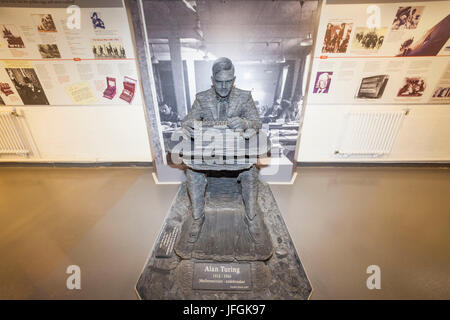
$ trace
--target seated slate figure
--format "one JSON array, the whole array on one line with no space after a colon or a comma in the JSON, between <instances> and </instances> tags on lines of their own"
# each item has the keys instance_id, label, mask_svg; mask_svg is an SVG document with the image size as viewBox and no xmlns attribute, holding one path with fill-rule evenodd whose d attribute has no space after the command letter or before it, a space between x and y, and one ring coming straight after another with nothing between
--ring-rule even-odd
<instances>
[{"instance_id":1,"label":"seated slate figure","mask_svg":"<svg viewBox=\"0 0 450 320\"><path fill-rule=\"evenodd\" d=\"M229 58L219 58L214 63L212 69L212 88L197 94L191 110L182 121L183 132L189 137L194 138L194 123L198 121L211 122L218 121L227 123L228 128L242 132L243 136L247 139L258 132L262 125L256 108L250 92L233 87L235 79L233 64ZM189 168L186 171L186 182L188 194L191 201L193 212L193 221L190 231L190 242L196 242L205 219L205 195L208 171ZM260 228L255 217L257 213L258 171L255 164L251 164L248 168L241 170L237 178L240 182L245 209L245 215L244 220L247 224L251 236L256 242Z\"/></svg>"},{"instance_id":2,"label":"seated slate figure","mask_svg":"<svg viewBox=\"0 0 450 320\"><path fill-rule=\"evenodd\" d=\"M214 64L212 70L212 88L197 94L191 110L182 122L182 130L174 130L167 145L168 161L175 165L182 164L186 169L186 181L181 184L157 241L136 286L136 291L141 299L225 300L308 299L312 290L269 186L258 179L257 162L270 156L271 143L269 138L261 128L261 122L250 92L238 89L233 86L235 80L233 63L227 58L219 58Z\"/></svg>"}]
</instances>

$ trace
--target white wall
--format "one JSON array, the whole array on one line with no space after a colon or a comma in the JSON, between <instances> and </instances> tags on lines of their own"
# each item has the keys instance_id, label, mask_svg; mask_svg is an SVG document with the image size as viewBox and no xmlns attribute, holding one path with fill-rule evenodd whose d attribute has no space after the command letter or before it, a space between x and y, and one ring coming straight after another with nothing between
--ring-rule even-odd
<instances>
[{"instance_id":1,"label":"white wall","mask_svg":"<svg viewBox=\"0 0 450 320\"><path fill-rule=\"evenodd\" d=\"M24 157L12 155L4 155L0 157L0 162L11 161L39 162L151 162L151 155L143 109L139 106L122 107L124 106L102 107L85 106L85 107L15 107L20 116L20 121L28 127L29 132L25 132L29 139L34 154L29 157ZM12 110L12 107L5 107L1 110Z\"/></svg>"},{"instance_id":2,"label":"white wall","mask_svg":"<svg viewBox=\"0 0 450 320\"><path fill-rule=\"evenodd\" d=\"M384 106L343 106L309 105L306 110L298 158L299 162L429 162L444 162L450 160L450 106L446 105ZM409 113L404 119L391 153L380 157L361 157L343 158L334 154L338 137L340 133L344 114L349 111L359 111L363 109L369 111L389 111L410 109Z\"/></svg>"}]
</instances>

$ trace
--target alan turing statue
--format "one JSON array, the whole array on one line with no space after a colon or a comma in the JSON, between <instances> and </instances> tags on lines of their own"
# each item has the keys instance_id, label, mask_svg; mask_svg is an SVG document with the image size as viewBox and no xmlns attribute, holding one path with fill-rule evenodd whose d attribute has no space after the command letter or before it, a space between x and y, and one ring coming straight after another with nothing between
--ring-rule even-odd
<instances>
[{"instance_id":1,"label":"alan turing statue","mask_svg":"<svg viewBox=\"0 0 450 320\"><path fill-rule=\"evenodd\" d=\"M182 122L182 127L186 136L195 140L195 131L205 126L219 127L224 126L237 132L247 139L258 133L262 125L259 115L250 92L236 88L234 84L236 78L234 66L231 60L227 58L219 58L214 63L212 69L212 87L205 91L198 93L191 109ZM242 195L245 207L245 220L252 238L256 241L260 232L260 226L255 218L257 213L258 179L258 170L255 163L248 162L238 165L233 164L215 167L216 170L232 170L239 171L237 178L241 185ZM196 166L191 163L186 170L186 185L192 207L193 218L189 241L196 242L205 220L205 193L208 181L207 176L212 167L202 164Z\"/></svg>"},{"instance_id":2,"label":"alan turing statue","mask_svg":"<svg viewBox=\"0 0 450 320\"><path fill-rule=\"evenodd\" d=\"M259 180L258 159L268 156L271 143L261 127L261 121L250 92L234 87L235 71L232 61L227 58L218 58L212 66L212 88L197 94L191 109L182 122L182 130L171 135L172 144L168 148L172 163L185 169L186 179L181 185L148 261L136 285L138 296L143 299L307 299L311 292L311 288L270 188L267 184Z\"/></svg>"}]
</instances>

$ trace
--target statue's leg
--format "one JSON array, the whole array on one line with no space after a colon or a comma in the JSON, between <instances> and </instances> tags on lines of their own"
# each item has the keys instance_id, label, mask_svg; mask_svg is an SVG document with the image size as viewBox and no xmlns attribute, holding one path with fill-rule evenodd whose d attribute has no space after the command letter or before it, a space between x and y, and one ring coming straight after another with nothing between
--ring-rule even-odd
<instances>
[{"instance_id":1,"label":"statue's leg","mask_svg":"<svg viewBox=\"0 0 450 320\"><path fill-rule=\"evenodd\" d=\"M254 166L248 170L243 172L239 175L238 179L241 183L241 187L245 208L245 215L244 220L248 227L251 236L256 244L259 244L263 242L263 222L262 217L257 216L258 208L257 200L258 194L258 169Z\"/></svg>"},{"instance_id":2,"label":"statue's leg","mask_svg":"<svg viewBox=\"0 0 450 320\"><path fill-rule=\"evenodd\" d=\"M190 229L189 238L189 242L194 242L198 239L205 217L204 209L205 205L205 194L207 183L207 178L205 173L194 171L190 169L186 169L186 184L189 197L191 202L193 221L192 225Z\"/></svg>"},{"instance_id":3,"label":"statue's leg","mask_svg":"<svg viewBox=\"0 0 450 320\"><path fill-rule=\"evenodd\" d=\"M253 165L250 169L240 173L238 179L241 183L242 194L245 207L246 217L252 221L257 213L257 206L258 184L258 169Z\"/></svg>"}]
</instances>

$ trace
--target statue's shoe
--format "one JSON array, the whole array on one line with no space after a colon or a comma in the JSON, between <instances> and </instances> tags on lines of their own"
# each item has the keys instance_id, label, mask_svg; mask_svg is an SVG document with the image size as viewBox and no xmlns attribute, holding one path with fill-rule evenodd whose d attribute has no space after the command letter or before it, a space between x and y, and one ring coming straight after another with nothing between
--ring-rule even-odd
<instances>
[{"instance_id":1,"label":"statue's shoe","mask_svg":"<svg viewBox=\"0 0 450 320\"><path fill-rule=\"evenodd\" d=\"M197 219L193 219L189 232L189 235L188 242L195 243L197 240L199 236L203 225L205 220L205 216L204 214L201 218Z\"/></svg>"}]
</instances>

